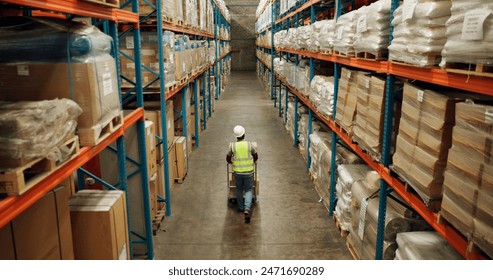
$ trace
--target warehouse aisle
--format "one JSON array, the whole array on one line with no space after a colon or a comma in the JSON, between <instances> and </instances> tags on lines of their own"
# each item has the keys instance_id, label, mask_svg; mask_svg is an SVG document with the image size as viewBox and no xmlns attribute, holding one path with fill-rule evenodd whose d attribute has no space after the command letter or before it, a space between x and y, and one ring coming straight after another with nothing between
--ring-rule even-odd
<instances>
[{"instance_id":1,"label":"warehouse aisle","mask_svg":"<svg viewBox=\"0 0 493 280\"><path fill-rule=\"evenodd\" d=\"M155 258L177 260L187 259L196 260L240 259L275 259L279 260L296 259L352 259L339 232L322 204L318 202L319 198L307 173L306 164L298 152L293 146L293 141L286 132L277 110L258 80L255 72L233 72L229 85L221 96L212 118L207 122L207 130L200 136L200 147L191 154L189 165L189 172L183 184L176 184L171 197L172 216L165 218L160 230L155 237ZM242 213L238 213L234 207L228 207L227 198L226 165L225 157L229 142L235 141L232 130L237 123L246 127L246 139L258 142L260 191L258 203L254 206L251 224L244 224Z\"/></svg>"}]
</instances>

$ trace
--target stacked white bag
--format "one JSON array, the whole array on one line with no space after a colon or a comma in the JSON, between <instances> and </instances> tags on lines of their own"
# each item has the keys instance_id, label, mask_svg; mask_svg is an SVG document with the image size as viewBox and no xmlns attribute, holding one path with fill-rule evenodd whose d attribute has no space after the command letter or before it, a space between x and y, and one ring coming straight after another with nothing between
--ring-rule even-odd
<instances>
[{"instance_id":1,"label":"stacked white bag","mask_svg":"<svg viewBox=\"0 0 493 280\"><path fill-rule=\"evenodd\" d=\"M335 27L335 31L334 50L342 54L350 56L350 55L354 54L354 48L353 46L354 42L354 38L356 31L356 24L355 19L357 15L357 9L347 13L343 15L338 18Z\"/></svg>"},{"instance_id":2,"label":"stacked white bag","mask_svg":"<svg viewBox=\"0 0 493 280\"><path fill-rule=\"evenodd\" d=\"M447 0L430 2L429 0L404 0L404 3L396 9L392 23L394 27L393 39L392 43L389 47L389 60L403 62L423 67L428 67L433 66L439 63L440 55L446 41L446 31L445 24L450 16L451 1Z\"/></svg>"},{"instance_id":3,"label":"stacked white bag","mask_svg":"<svg viewBox=\"0 0 493 280\"><path fill-rule=\"evenodd\" d=\"M318 35L317 39L319 46L319 50L324 53L331 53L334 47L335 33L336 24L335 20L324 20L314 23L320 25L320 32Z\"/></svg>"},{"instance_id":4,"label":"stacked white bag","mask_svg":"<svg viewBox=\"0 0 493 280\"><path fill-rule=\"evenodd\" d=\"M305 25L307 26L302 26L298 28L297 29L297 34L296 39L295 50L307 50L311 43L311 35L312 27L309 25Z\"/></svg>"},{"instance_id":5,"label":"stacked white bag","mask_svg":"<svg viewBox=\"0 0 493 280\"><path fill-rule=\"evenodd\" d=\"M390 25L390 14L391 0L381 0L376 2L375 2L368 6L364 6L358 9L356 17L356 33L353 46L356 53L370 53L376 56L382 53L386 53L389 41Z\"/></svg>"},{"instance_id":6,"label":"stacked white bag","mask_svg":"<svg viewBox=\"0 0 493 280\"><path fill-rule=\"evenodd\" d=\"M445 66L446 62L457 63L486 64L493 64L493 1L489 0L470 0L468 1L452 0L451 15L446 24L446 33L447 39L442 54L442 61L441 66Z\"/></svg>"},{"instance_id":7,"label":"stacked white bag","mask_svg":"<svg viewBox=\"0 0 493 280\"><path fill-rule=\"evenodd\" d=\"M405 232L397 233L396 242L397 240L397 247L395 260L463 260L460 254L457 253L451 245L436 232L432 231L417 231L415 232Z\"/></svg>"},{"instance_id":8,"label":"stacked white bag","mask_svg":"<svg viewBox=\"0 0 493 280\"><path fill-rule=\"evenodd\" d=\"M334 98L334 81L333 77L317 75L312 79L310 86L310 92L309 97L312 104L316 107L318 111L326 116L330 117L332 115Z\"/></svg>"}]
</instances>

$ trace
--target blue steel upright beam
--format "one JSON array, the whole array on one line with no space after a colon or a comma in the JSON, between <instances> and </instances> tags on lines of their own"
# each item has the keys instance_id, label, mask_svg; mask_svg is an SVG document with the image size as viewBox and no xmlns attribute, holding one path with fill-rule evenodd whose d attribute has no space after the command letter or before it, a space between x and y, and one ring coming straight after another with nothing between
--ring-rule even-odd
<instances>
[{"instance_id":1,"label":"blue steel upright beam","mask_svg":"<svg viewBox=\"0 0 493 280\"><path fill-rule=\"evenodd\" d=\"M194 88L194 102L195 104L194 109L195 113L194 111L195 117L194 115L195 129L195 143L196 147L199 147L199 143L200 125L200 121L199 108L201 104L200 102L199 95L199 86L198 88L199 79L196 79L193 84Z\"/></svg>"},{"instance_id":2,"label":"blue steel upright beam","mask_svg":"<svg viewBox=\"0 0 493 280\"><path fill-rule=\"evenodd\" d=\"M391 157L392 131L395 94L395 77L392 75L388 75L386 82L385 110L384 115L384 125L382 149L382 164L386 167L390 166ZM375 259L379 260L383 259L384 232L387 204L387 190L390 186L383 180L381 180L379 195L379 207L377 229L376 252ZM399 5L399 0L392 0L391 5L390 23L393 21L393 13ZM390 45L393 39L393 33L394 29L392 25L390 26L389 45Z\"/></svg>"},{"instance_id":3,"label":"blue steel upright beam","mask_svg":"<svg viewBox=\"0 0 493 280\"><path fill-rule=\"evenodd\" d=\"M164 60L165 60L163 44L163 27L162 20L157 20L158 49L159 65L159 74L160 96L160 108L161 114L160 119L162 126L161 136L162 138L163 162L166 164L163 164L165 178L164 182L164 189L166 205L166 215L169 216L171 215L171 186L169 185L170 173L168 164L169 160L169 155L167 145L168 141L167 136L166 96L165 77L165 70ZM157 19L162 19L162 10L158 7L161 7L160 2L163 0L157 0L156 3L157 7L156 11L157 15ZM158 186L162 188L163 186Z\"/></svg>"},{"instance_id":4,"label":"blue steel upright beam","mask_svg":"<svg viewBox=\"0 0 493 280\"><path fill-rule=\"evenodd\" d=\"M275 11L274 7L272 7L271 12L271 61L271 86L270 84L271 99L274 100L274 106L276 106L275 98L275 85L276 81L274 65L275 51L274 42L275 24L274 17Z\"/></svg>"},{"instance_id":5,"label":"blue steel upright beam","mask_svg":"<svg viewBox=\"0 0 493 280\"><path fill-rule=\"evenodd\" d=\"M299 101L297 96L295 96L294 113L294 147L297 147L298 145L298 103Z\"/></svg>"},{"instance_id":6,"label":"blue steel upright beam","mask_svg":"<svg viewBox=\"0 0 493 280\"><path fill-rule=\"evenodd\" d=\"M207 106L206 102L207 100L205 84L206 82L206 73L203 73L201 77L201 86L202 104L202 108L203 115L202 117L203 119L204 131L207 127Z\"/></svg>"},{"instance_id":7,"label":"blue steel upright beam","mask_svg":"<svg viewBox=\"0 0 493 280\"><path fill-rule=\"evenodd\" d=\"M187 171L188 169L188 156L191 151L188 150L189 145L188 142L189 141L187 127L187 108L188 102L190 102L188 98L188 85L182 89L182 97L181 95L182 101L182 121L183 131L183 135L186 139L187 147L186 146L187 162Z\"/></svg>"},{"instance_id":8,"label":"blue steel upright beam","mask_svg":"<svg viewBox=\"0 0 493 280\"><path fill-rule=\"evenodd\" d=\"M287 86L285 86L285 102L284 119L284 124L287 124L287 115L288 111L289 95L288 97L289 93L289 90Z\"/></svg>"},{"instance_id":9,"label":"blue steel upright beam","mask_svg":"<svg viewBox=\"0 0 493 280\"><path fill-rule=\"evenodd\" d=\"M329 215L332 216L335 208L336 199L335 194L336 196L336 178L337 164L336 160L337 148L337 144L338 138L336 133L332 131L331 156L331 163L330 186L330 190L329 188L330 196L329 211ZM333 118L334 122L336 118L337 109L336 111L337 105L337 100L339 84L340 73L341 69L339 63L334 63L334 87ZM335 12L336 19L341 15L342 11L341 7L342 5L341 0L336 0L336 14Z\"/></svg>"}]
</instances>

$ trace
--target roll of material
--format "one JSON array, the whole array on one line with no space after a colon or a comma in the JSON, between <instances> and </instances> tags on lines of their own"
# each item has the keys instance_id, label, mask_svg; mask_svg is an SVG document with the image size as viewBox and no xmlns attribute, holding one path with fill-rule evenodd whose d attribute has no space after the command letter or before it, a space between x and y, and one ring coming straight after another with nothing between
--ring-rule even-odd
<instances>
[{"instance_id":1,"label":"roll of material","mask_svg":"<svg viewBox=\"0 0 493 280\"><path fill-rule=\"evenodd\" d=\"M0 19L0 63L28 61L53 62L65 62L69 61L80 62L86 62L95 56L110 53L112 44L112 38L99 30L95 27L86 25L82 23L66 20L42 18L18 17L5 17Z\"/></svg>"}]
</instances>

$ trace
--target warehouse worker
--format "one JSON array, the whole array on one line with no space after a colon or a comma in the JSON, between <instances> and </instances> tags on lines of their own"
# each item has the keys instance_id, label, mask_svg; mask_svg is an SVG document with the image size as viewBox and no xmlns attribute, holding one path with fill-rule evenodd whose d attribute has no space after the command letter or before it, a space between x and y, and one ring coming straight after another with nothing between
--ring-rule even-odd
<instances>
[{"instance_id":1,"label":"warehouse worker","mask_svg":"<svg viewBox=\"0 0 493 280\"><path fill-rule=\"evenodd\" d=\"M226 158L227 162L233 165L233 171L236 184L237 207L239 212L244 212L244 222L249 224L251 215L252 192L252 188L254 176L254 165L258 158L257 152L250 142L244 140L245 136L245 128L239 125L235 126L233 131L236 138L237 138L237 142L231 143ZM243 198L243 191L245 191L245 202Z\"/></svg>"}]
</instances>

